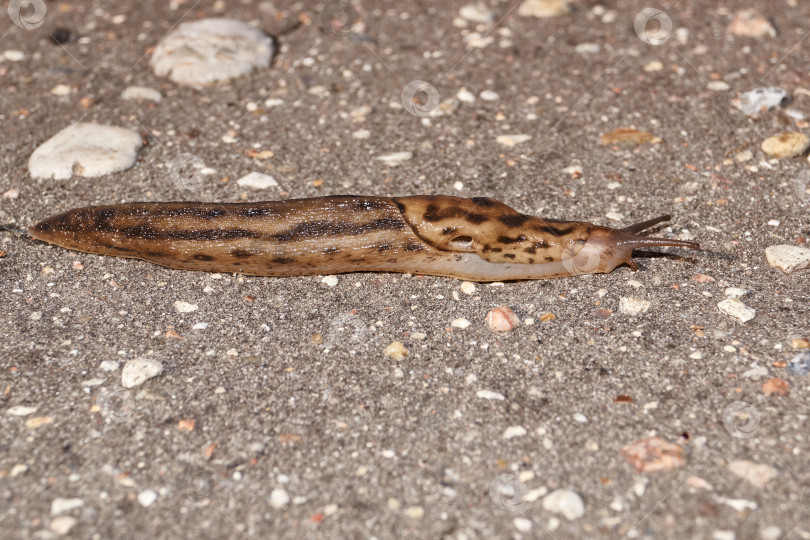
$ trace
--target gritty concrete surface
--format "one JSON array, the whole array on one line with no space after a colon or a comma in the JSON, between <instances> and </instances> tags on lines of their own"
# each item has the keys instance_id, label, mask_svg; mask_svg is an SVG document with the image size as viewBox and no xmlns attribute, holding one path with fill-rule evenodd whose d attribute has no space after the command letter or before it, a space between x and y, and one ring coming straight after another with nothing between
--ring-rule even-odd
<instances>
[{"instance_id":1,"label":"gritty concrete surface","mask_svg":"<svg viewBox=\"0 0 810 540\"><path fill-rule=\"evenodd\" d=\"M391 274L348 274L331 286L318 277L268 278L172 271L145 262L79 254L2 232L0 267L0 538L619 538L810 538L810 476L808 472L808 375L790 364L810 335L807 272L785 274L767 264L763 251L772 244L804 245L810 233L804 157L769 161L759 145L767 136L809 128L779 107L752 121L728 112L733 95L762 86L810 90L807 35L810 5L800 0L759 3L779 33L758 38L732 36L725 28L745 2L658 2L674 27L666 42L654 47L638 38L633 23L645 2L575 2L573 14L549 20L517 16L515 3L487 1L493 24L454 23L464 3L356 2L360 20L330 32L321 19L342 3L173 1L168 3L49 1L43 24L27 30L2 17L1 124L0 222L20 229L71 207L132 201L254 201L348 193L386 196L435 193L495 197L525 213L619 226L671 212L674 220L654 234L698 239L704 250L637 257L640 269L555 280L478 286L468 295L454 279ZM228 83L196 90L156 77L149 68L150 47L181 21L214 16L253 22L279 40L272 66ZM36 146L77 120L136 129L147 142L134 169L97 178L33 180L26 163ZM443 103L465 88L477 98L424 119L403 109L401 91L415 79L431 84ZM622 448L655 435L674 447L671 457L631 463ZM159 361L163 372L128 390L122 387L121 368L136 357ZM168 162L186 152L216 171L179 182L167 173ZM661 137L659 144L601 145L600 135L629 126ZM719 311L728 286L748 291L740 300L757 314L744 324ZM485 323L486 312L505 304L525 322L509 333L495 334ZM555 513L549 494L560 487L576 493L585 505L582 517ZM235 181L252 171L272 175L280 187L247 191ZM127 85L159 89L162 102L118 100ZM622 298L647 300L650 307L634 316L618 310ZM395 168L373 158L396 152L414 153ZM80 38L55 46L47 35L61 27ZM410 354L398 361L382 353L399 340ZM507 147L498 135L530 135L532 139Z\"/></svg>"}]
</instances>

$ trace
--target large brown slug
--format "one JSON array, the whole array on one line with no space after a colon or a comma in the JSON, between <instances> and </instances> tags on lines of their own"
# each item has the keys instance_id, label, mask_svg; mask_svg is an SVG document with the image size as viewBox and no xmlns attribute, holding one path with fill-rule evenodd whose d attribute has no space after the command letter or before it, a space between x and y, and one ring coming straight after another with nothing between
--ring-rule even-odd
<instances>
[{"instance_id":1,"label":"large brown slug","mask_svg":"<svg viewBox=\"0 0 810 540\"><path fill-rule=\"evenodd\" d=\"M542 279L590 273L608 273L623 262L636 270L631 251L640 247L671 246L700 249L697 243L673 239L636 236L638 232L670 219L667 215L618 230L586 223L549 220L523 214L496 200L480 197L470 199L440 195L400 197L333 196L261 203L202 203L192 202L136 203L78 208L46 219L30 228L30 236L66 248L84 252L141 259L172 268L269 276L283 276L371 271L435 275L475 281Z\"/></svg>"}]
</instances>

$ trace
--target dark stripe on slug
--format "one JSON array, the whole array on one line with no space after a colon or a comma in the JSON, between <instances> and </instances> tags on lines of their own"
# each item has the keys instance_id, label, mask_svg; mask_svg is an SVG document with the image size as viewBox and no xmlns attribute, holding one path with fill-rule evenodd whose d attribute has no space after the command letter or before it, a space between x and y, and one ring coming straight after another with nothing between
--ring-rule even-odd
<instances>
[{"instance_id":1,"label":"dark stripe on slug","mask_svg":"<svg viewBox=\"0 0 810 540\"><path fill-rule=\"evenodd\" d=\"M541 241L534 242L532 247L534 248L538 248L545 249L549 247L549 243L545 240L541 240Z\"/></svg>"},{"instance_id":2,"label":"dark stripe on slug","mask_svg":"<svg viewBox=\"0 0 810 540\"><path fill-rule=\"evenodd\" d=\"M192 230L157 230L145 225L117 229L113 229L112 232L117 232L125 236L133 238L158 239L165 240L195 240L199 241L216 240L226 240L244 238L249 238L258 239L262 237L256 232L243 229L214 229Z\"/></svg>"},{"instance_id":3,"label":"dark stripe on slug","mask_svg":"<svg viewBox=\"0 0 810 540\"><path fill-rule=\"evenodd\" d=\"M498 220L505 225L509 227L520 227L524 225L532 217L524 214L519 214L517 215L510 215L502 216L498 217Z\"/></svg>"},{"instance_id":4,"label":"dark stripe on slug","mask_svg":"<svg viewBox=\"0 0 810 540\"><path fill-rule=\"evenodd\" d=\"M362 224L358 224L335 221L313 221L300 224L286 231L272 235L271 238L280 242L295 242L315 238L365 234L369 232L385 230L401 230L407 226L403 220L387 217Z\"/></svg>"},{"instance_id":5,"label":"dark stripe on slug","mask_svg":"<svg viewBox=\"0 0 810 540\"><path fill-rule=\"evenodd\" d=\"M424 250L425 248L423 245L415 242L410 242L405 246L405 250L411 252Z\"/></svg>"},{"instance_id":6,"label":"dark stripe on slug","mask_svg":"<svg viewBox=\"0 0 810 540\"><path fill-rule=\"evenodd\" d=\"M516 257L516 255L511 253L508 253L503 255L504 258L513 259L517 258Z\"/></svg>"},{"instance_id":7,"label":"dark stripe on slug","mask_svg":"<svg viewBox=\"0 0 810 540\"><path fill-rule=\"evenodd\" d=\"M536 254L536 250L537 251L535 247L528 247L524 249L525 254L526 253L532 254Z\"/></svg>"},{"instance_id":8,"label":"dark stripe on slug","mask_svg":"<svg viewBox=\"0 0 810 540\"><path fill-rule=\"evenodd\" d=\"M194 254L193 259L200 261L212 261L213 257L209 255L203 254Z\"/></svg>"},{"instance_id":9,"label":"dark stripe on slug","mask_svg":"<svg viewBox=\"0 0 810 540\"><path fill-rule=\"evenodd\" d=\"M327 255L340 253L341 249L334 247L328 247L330 248L325 248L322 252Z\"/></svg>"},{"instance_id":10,"label":"dark stripe on slug","mask_svg":"<svg viewBox=\"0 0 810 540\"><path fill-rule=\"evenodd\" d=\"M279 257L274 257L272 260L273 263L278 264L288 264L292 263L296 261L297 260L293 258Z\"/></svg>"},{"instance_id":11,"label":"dark stripe on slug","mask_svg":"<svg viewBox=\"0 0 810 540\"><path fill-rule=\"evenodd\" d=\"M541 226L536 226L532 229L556 236L564 236L571 233L573 231L579 226L573 225L566 227L557 227L546 225Z\"/></svg>"},{"instance_id":12,"label":"dark stripe on slug","mask_svg":"<svg viewBox=\"0 0 810 540\"><path fill-rule=\"evenodd\" d=\"M388 244L381 244L377 249L378 252L380 252L392 249L392 245Z\"/></svg>"},{"instance_id":13,"label":"dark stripe on slug","mask_svg":"<svg viewBox=\"0 0 810 540\"><path fill-rule=\"evenodd\" d=\"M254 255L254 253L250 251L238 249L233 249L230 253L233 257L238 258L245 258L250 257Z\"/></svg>"},{"instance_id":14,"label":"dark stripe on slug","mask_svg":"<svg viewBox=\"0 0 810 540\"><path fill-rule=\"evenodd\" d=\"M525 241L526 239L525 235L522 234L514 238L506 236L499 236L497 240L498 243L507 244L517 243Z\"/></svg>"},{"instance_id":15,"label":"dark stripe on slug","mask_svg":"<svg viewBox=\"0 0 810 540\"><path fill-rule=\"evenodd\" d=\"M473 224L480 224L485 222L489 220L487 216L480 214L471 213L469 214L465 214L464 217L465 220Z\"/></svg>"},{"instance_id":16,"label":"dark stripe on slug","mask_svg":"<svg viewBox=\"0 0 810 540\"><path fill-rule=\"evenodd\" d=\"M239 211L238 213L243 216L251 218L270 217L280 217L282 214L278 209L274 208L261 208L251 207Z\"/></svg>"},{"instance_id":17,"label":"dark stripe on slug","mask_svg":"<svg viewBox=\"0 0 810 540\"><path fill-rule=\"evenodd\" d=\"M354 206L358 210L372 210L384 208L388 207L388 204L385 202L369 200L364 200L359 202Z\"/></svg>"},{"instance_id":18,"label":"dark stripe on slug","mask_svg":"<svg viewBox=\"0 0 810 540\"><path fill-rule=\"evenodd\" d=\"M495 206L496 202L492 199L485 197L472 197L472 202L480 206L485 207L490 207Z\"/></svg>"}]
</instances>

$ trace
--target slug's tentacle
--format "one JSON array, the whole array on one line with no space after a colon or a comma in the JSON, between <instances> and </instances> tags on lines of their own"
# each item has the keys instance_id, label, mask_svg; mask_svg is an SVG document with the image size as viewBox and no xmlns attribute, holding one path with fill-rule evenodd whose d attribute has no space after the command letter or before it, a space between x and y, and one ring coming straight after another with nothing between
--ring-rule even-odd
<instances>
[{"instance_id":1,"label":"slug's tentacle","mask_svg":"<svg viewBox=\"0 0 810 540\"><path fill-rule=\"evenodd\" d=\"M29 233L34 238L79 251L142 259L172 268L276 276L372 271L387 271L437 275L477 281L539 279L609 271L624 263L636 268L631 256L636 247L673 246L700 249L696 243L670 239L636 236L638 232L669 219L669 215L617 230L581 222L547 220L521 213L493 199L426 196L388 198L351 196L335 196L274 202L225 204L184 202L158 203L139 203L79 208L47 219L30 228Z\"/></svg>"}]
</instances>

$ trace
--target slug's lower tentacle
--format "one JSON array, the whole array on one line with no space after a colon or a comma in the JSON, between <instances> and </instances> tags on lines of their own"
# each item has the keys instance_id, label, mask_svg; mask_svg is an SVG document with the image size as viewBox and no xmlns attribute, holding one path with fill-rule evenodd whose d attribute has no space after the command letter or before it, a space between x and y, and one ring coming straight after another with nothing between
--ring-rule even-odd
<instances>
[{"instance_id":1,"label":"slug's lower tentacle","mask_svg":"<svg viewBox=\"0 0 810 540\"><path fill-rule=\"evenodd\" d=\"M389 198L352 196L334 196L308 199L255 203L137 203L79 208L42 221L29 229L31 237L78 251L142 259L172 268L276 276L373 271L417 273L480 281L538 279L610 271L623 262L635 267L631 257L633 248L645 246L674 246L699 249L694 242L637 236L637 232L669 219L669 215L618 230L585 223L548 220L523 214L493 199L423 196Z\"/></svg>"}]
</instances>

